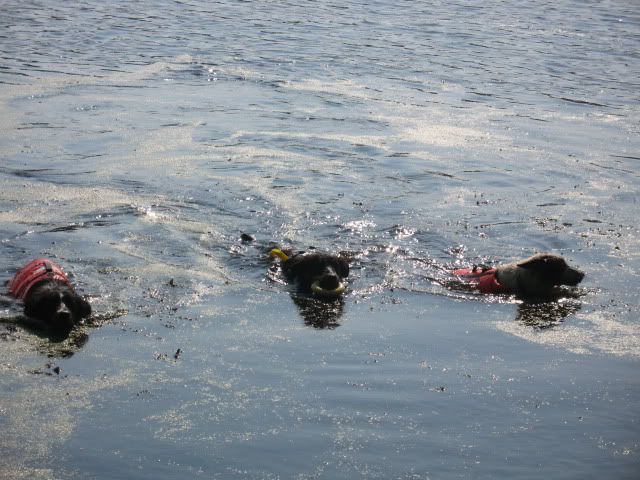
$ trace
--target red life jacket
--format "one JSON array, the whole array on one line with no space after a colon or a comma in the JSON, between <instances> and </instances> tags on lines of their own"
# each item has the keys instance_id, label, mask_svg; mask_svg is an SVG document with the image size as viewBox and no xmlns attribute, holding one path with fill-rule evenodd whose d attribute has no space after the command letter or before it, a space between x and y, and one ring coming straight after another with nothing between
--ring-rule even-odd
<instances>
[{"instance_id":1,"label":"red life jacket","mask_svg":"<svg viewBox=\"0 0 640 480\"><path fill-rule=\"evenodd\" d=\"M459 269L454 271L453 274L474 285L481 293L500 294L510 293L508 289L499 283L497 276L497 268L488 268L474 267L471 269Z\"/></svg>"},{"instance_id":2,"label":"red life jacket","mask_svg":"<svg viewBox=\"0 0 640 480\"><path fill-rule=\"evenodd\" d=\"M26 297L33 286L44 280L60 280L73 289L66 274L58 265L51 261L43 258L40 258L32 261L20 270L9 283L9 293L16 298L23 301Z\"/></svg>"}]
</instances>

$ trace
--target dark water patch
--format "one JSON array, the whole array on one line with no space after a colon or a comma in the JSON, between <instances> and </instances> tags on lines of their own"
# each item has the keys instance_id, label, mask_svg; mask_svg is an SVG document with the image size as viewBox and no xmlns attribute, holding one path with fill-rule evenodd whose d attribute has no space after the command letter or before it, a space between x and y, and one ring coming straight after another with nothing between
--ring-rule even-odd
<instances>
[{"instance_id":1,"label":"dark water patch","mask_svg":"<svg viewBox=\"0 0 640 480\"><path fill-rule=\"evenodd\" d=\"M529 119L538 122L542 122L546 123L550 122L550 120L541 118L534 117L529 115L520 114L516 114L517 117Z\"/></svg>"},{"instance_id":2,"label":"dark water patch","mask_svg":"<svg viewBox=\"0 0 640 480\"><path fill-rule=\"evenodd\" d=\"M84 160L103 157L106 155L104 154L99 153L96 153L92 154L74 154L70 157L80 160ZM92 174L96 173L95 169L90 171L83 172L79 172L77 173L84 174ZM104 133L111 133L109 132L101 132Z\"/></svg>"},{"instance_id":3,"label":"dark water patch","mask_svg":"<svg viewBox=\"0 0 640 480\"><path fill-rule=\"evenodd\" d=\"M469 181L469 180L461 178L451 174L443 172L425 170L424 173L428 175L438 176L452 179L465 182L465 181Z\"/></svg>"},{"instance_id":4,"label":"dark water patch","mask_svg":"<svg viewBox=\"0 0 640 480\"><path fill-rule=\"evenodd\" d=\"M8 71L6 70L0 73L3 75L11 75L25 77L30 77L31 75L22 72ZM23 85L19 83L14 83L6 80L2 80L0 83L1 83L5 85L12 85L14 86Z\"/></svg>"},{"instance_id":5,"label":"dark water patch","mask_svg":"<svg viewBox=\"0 0 640 480\"><path fill-rule=\"evenodd\" d=\"M472 228L480 229L484 229L489 227L498 226L509 225L520 224L524 224L529 222L523 221L503 221L501 222L485 223L472 226L474 227Z\"/></svg>"},{"instance_id":6,"label":"dark water patch","mask_svg":"<svg viewBox=\"0 0 640 480\"><path fill-rule=\"evenodd\" d=\"M137 191L141 192L145 191L148 187L148 183L142 180L133 179L127 176L128 177L113 176L112 179L113 184L128 191Z\"/></svg>"},{"instance_id":7,"label":"dark water patch","mask_svg":"<svg viewBox=\"0 0 640 480\"><path fill-rule=\"evenodd\" d=\"M590 101L575 99L570 98L566 97L556 97L563 101L575 104L593 106L611 108L607 105Z\"/></svg>"},{"instance_id":8,"label":"dark water patch","mask_svg":"<svg viewBox=\"0 0 640 480\"><path fill-rule=\"evenodd\" d=\"M616 158L626 159L635 160L640 160L640 157L635 156L631 156L617 155L612 154L609 156Z\"/></svg>"},{"instance_id":9,"label":"dark water patch","mask_svg":"<svg viewBox=\"0 0 640 480\"><path fill-rule=\"evenodd\" d=\"M85 228L100 227L113 225L115 222L108 220L95 219L97 220L88 221L80 223L71 223L67 225L53 228L46 230L48 232L70 232L75 231L79 229Z\"/></svg>"},{"instance_id":10,"label":"dark water patch","mask_svg":"<svg viewBox=\"0 0 640 480\"><path fill-rule=\"evenodd\" d=\"M1 171L4 173L13 175L21 177L29 178L38 176L39 174L46 173L54 172L54 170L49 168L27 169L11 169L4 167L0 167Z\"/></svg>"},{"instance_id":11,"label":"dark water patch","mask_svg":"<svg viewBox=\"0 0 640 480\"><path fill-rule=\"evenodd\" d=\"M602 169L611 170L615 170L620 171L624 173L629 174L636 176L638 176L638 174L634 171L620 168L608 165L604 165L593 162L589 162L589 164Z\"/></svg>"},{"instance_id":12,"label":"dark water patch","mask_svg":"<svg viewBox=\"0 0 640 480\"><path fill-rule=\"evenodd\" d=\"M64 126L54 125L48 123L42 122L32 122L34 123L29 123L23 124L15 128L18 130L39 129L61 129L65 128Z\"/></svg>"},{"instance_id":13,"label":"dark water patch","mask_svg":"<svg viewBox=\"0 0 640 480\"><path fill-rule=\"evenodd\" d=\"M402 158L407 157L411 155L411 152L395 152L397 153L390 154L389 157L392 158Z\"/></svg>"},{"instance_id":14,"label":"dark water patch","mask_svg":"<svg viewBox=\"0 0 640 480\"><path fill-rule=\"evenodd\" d=\"M72 177L84 175L89 175L95 173L95 171L85 171L65 172L55 168L18 169L4 167L0 167L0 172L22 178L31 178L37 180L48 180L72 176Z\"/></svg>"},{"instance_id":15,"label":"dark water patch","mask_svg":"<svg viewBox=\"0 0 640 480\"><path fill-rule=\"evenodd\" d=\"M109 87L115 90L126 89L138 89L142 90L158 88L152 85L142 85L126 84L116 83L114 84L110 84Z\"/></svg>"}]
</instances>

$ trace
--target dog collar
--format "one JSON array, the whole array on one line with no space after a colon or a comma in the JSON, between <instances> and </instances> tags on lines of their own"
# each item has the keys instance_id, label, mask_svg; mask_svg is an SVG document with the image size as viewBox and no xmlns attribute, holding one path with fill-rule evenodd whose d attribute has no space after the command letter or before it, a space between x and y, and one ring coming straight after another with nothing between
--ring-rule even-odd
<instances>
[{"instance_id":1,"label":"dog collar","mask_svg":"<svg viewBox=\"0 0 640 480\"><path fill-rule=\"evenodd\" d=\"M471 269L463 269L455 270L453 274L474 285L481 293L498 294L508 293L508 290L498 281L496 268L486 268L475 266Z\"/></svg>"},{"instance_id":2,"label":"dog collar","mask_svg":"<svg viewBox=\"0 0 640 480\"><path fill-rule=\"evenodd\" d=\"M58 265L44 258L40 258L32 261L20 270L9 283L9 291L11 295L20 300L24 301L31 289L38 283L44 280L56 280L64 282L68 286L73 289L66 274Z\"/></svg>"}]
</instances>

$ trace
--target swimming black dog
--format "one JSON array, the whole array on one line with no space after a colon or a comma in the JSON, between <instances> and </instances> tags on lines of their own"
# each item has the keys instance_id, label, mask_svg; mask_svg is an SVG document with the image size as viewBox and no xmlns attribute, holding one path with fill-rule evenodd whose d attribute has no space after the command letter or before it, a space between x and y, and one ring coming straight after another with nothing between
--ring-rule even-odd
<instances>
[{"instance_id":1,"label":"swimming black dog","mask_svg":"<svg viewBox=\"0 0 640 480\"><path fill-rule=\"evenodd\" d=\"M349 264L347 260L337 255L316 252L300 253L290 256L277 248L270 251L271 256L278 256L282 261L282 270L288 281L295 283L300 291L306 293L311 293L317 296L327 298L337 298L345 291L346 287L344 280L349 274Z\"/></svg>"},{"instance_id":2,"label":"swimming black dog","mask_svg":"<svg viewBox=\"0 0 640 480\"><path fill-rule=\"evenodd\" d=\"M560 256L548 253L540 253L524 260L491 268L487 267L477 267L456 270L452 273L463 281L482 293L505 294L511 294L526 298L544 299L553 297L559 286L577 286L585 276L584 272L569 266L565 260Z\"/></svg>"},{"instance_id":3,"label":"swimming black dog","mask_svg":"<svg viewBox=\"0 0 640 480\"><path fill-rule=\"evenodd\" d=\"M43 330L48 330L57 335L62 336L68 335L75 325L91 314L91 306L87 301L76 293L73 286L60 266L47 259L39 258L31 262L21 269L9 283L8 288L11 295L24 303L24 315L31 320L30 325L35 326Z\"/></svg>"}]
</instances>

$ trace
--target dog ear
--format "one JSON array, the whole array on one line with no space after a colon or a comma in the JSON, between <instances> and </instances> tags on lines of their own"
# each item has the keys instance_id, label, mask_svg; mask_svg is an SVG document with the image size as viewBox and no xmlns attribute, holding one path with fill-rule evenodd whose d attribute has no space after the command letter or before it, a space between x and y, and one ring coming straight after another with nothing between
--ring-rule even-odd
<instances>
[{"instance_id":1,"label":"dog ear","mask_svg":"<svg viewBox=\"0 0 640 480\"><path fill-rule=\"evenodd\" d=\"M85 318L91 315L92 309L91 310L91 305L83 298L78 296L77 298L76 296L75 302L80 318Z\"/></svg>"},{"instance_id":2,"label":"dog ear","mask_svg":"<svg viewBox=\"0 0 640 480\"><path fill-rule=\"evenodd\" d=\"M337 262L336 263L335 267L337 267L338 273L344 278L348 277L349 273L349 264L347 260L341 257L339 257Z\"/></svg>"},{"instance_id":3,"label":"dog ear","mask_svg":"<svg viewBox=\"0 0 640 480\"><path fill-rule=\"evenodd\" d=\"M528 270L532 270L544 275L561 275L567 267L566 263L563 258L555 255L547 254L538 254L516 264L519 267Z\"/></svg>"}]
</instances>

